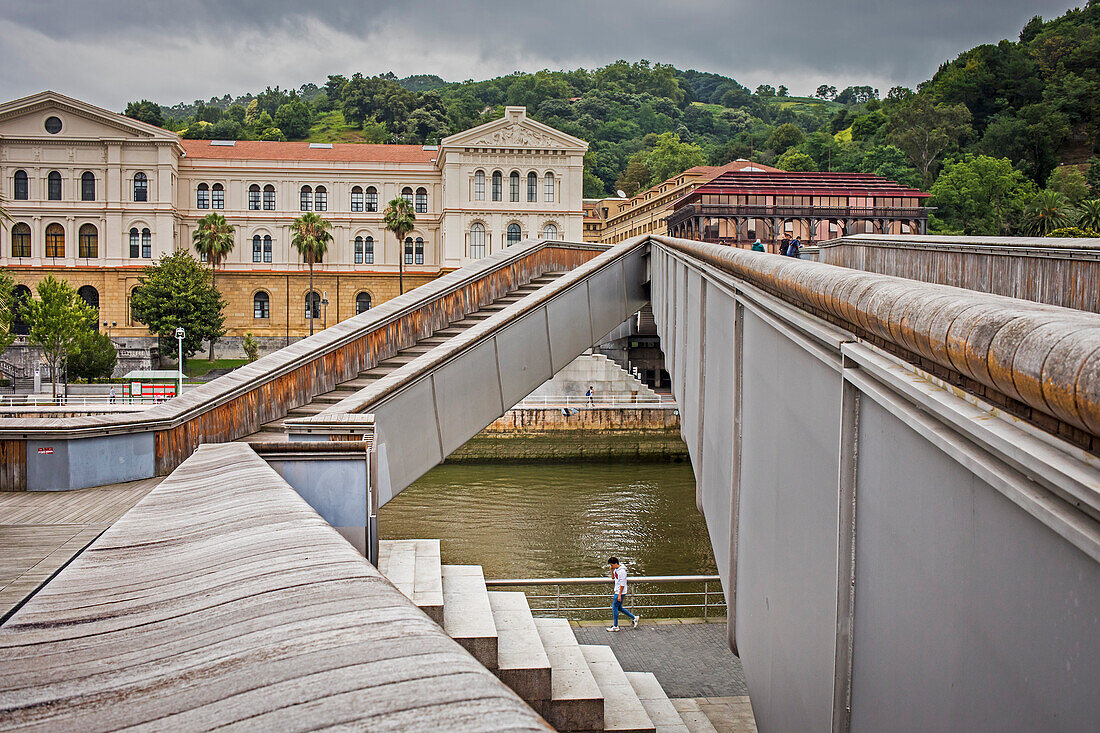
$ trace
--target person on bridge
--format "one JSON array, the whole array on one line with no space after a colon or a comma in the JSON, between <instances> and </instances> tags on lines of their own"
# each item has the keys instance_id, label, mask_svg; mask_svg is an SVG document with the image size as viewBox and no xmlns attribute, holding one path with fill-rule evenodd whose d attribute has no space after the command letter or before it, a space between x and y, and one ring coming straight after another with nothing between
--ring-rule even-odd
<instances>
[{"instance_id":1,"label":"person on bridge","mask_svg":"<svg viewBox=\"0 0 1100 733\"><path fill-rule=\"evenodd\" d=\"M800 258L800 252L801 246L798 238L796 237L790 241L787 251L787 256L798 259Z\"/></svg>"},{"instance_id":2,"label":"person on bridge","mask_svg":"<svg viewBox=\"0 0 1100 733\"><path fill-rule=\"evenodd\" d=\"M787 256L790 243L790 239L786 237L780 240L779 249L779 254L782 256Z\"/></svg>"},{"instance_id":3,"label":"person on bridge","mask_svg":"<svg viewBox=\"0 0 1100 733\"><path fill-rule=\"evenodd\" d=\"M622 607L622 603L627 590L627 573L625 567L620 564L617 557L611 556L608 561L614 583L612 608L613 614L613 625L605 630L612 632L619 632L618 617L620 611L633 620L633 627L637 628L641 615L636 615Z\"/></svg>"},{"instance_id":4,"label":"person on bridge","mask_svg":"<svg viewBox=\"0 0 1100 733\"><path fill-rule=\"evenodd\" d=\"M752 245L751 250L758 252L764 252L766 251L759 238L757 238Z\"/></svg>"},{"instance_id":5,"label":"person on bridge","mask_svg":"<svg viewBox=\"0 0 1100 733\"><path fill-rule=\"evenodd\" d=\"M587 400L587 407L593 407L593 387L590 385L587 390L585 395Z\"/></svg>"}]
</instances>

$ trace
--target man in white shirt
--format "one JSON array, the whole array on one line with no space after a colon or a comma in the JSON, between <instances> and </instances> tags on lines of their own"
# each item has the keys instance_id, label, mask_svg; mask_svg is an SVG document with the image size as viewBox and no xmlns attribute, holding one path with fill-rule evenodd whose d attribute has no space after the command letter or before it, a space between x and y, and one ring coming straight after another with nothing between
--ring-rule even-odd
<instances>
[{"instance_id":1,"label":"man in white shirt","mask_svg":"<svg viewBox=\"0 0 1100 733\"><path fill-rule=\"evenodd\" d=\"M618 625L618 616L620 611L633 620L634 629L638 626L640 616L634 614L622 607L622 602L627 590L627 573L625 567L620 564L618 558L613 556L608 561L614 583L612 608L613 614L613 626L605 629L610 632L618 632L620 629Z\"/></svg>"}]
</instances>

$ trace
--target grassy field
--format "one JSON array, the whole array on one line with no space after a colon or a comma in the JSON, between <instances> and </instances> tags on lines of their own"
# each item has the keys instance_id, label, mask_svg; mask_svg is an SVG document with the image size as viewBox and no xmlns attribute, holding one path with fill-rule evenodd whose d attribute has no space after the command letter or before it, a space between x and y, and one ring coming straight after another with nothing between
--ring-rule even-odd
<instances>
[{"instance_id":1,"label":"grassy field","mask_svg":"<svg viewBox=\"0 0 1100 733\"><path fill-rule=\"evenodd\" d=\"M319 116L311 127L307 141L312 142L345 143L361 143L366 141L362 131L347 124L341 111L333 111Z\"/></svg>"},{"instance_id":2,"label":"grassy field","mask_svg":"<svg viewBox=\"0 0 1100 733\"><path fill-rule=\"evenodd\" d=\"M185 374L189 377L199 377L205 375L209 371L213 369L236 368L244 365L248 363L247 359L216 359L212 363L204 357L197 355L195 357L186 361L185 368Z\"/></svg>"}]
</instances>

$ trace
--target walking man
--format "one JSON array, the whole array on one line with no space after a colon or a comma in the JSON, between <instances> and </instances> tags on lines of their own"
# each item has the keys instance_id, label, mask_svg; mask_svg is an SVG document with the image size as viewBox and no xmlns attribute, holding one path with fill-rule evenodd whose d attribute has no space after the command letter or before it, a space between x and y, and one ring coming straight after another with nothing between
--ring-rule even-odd
<instances>
[{"instance_id":1,"label":"walking man","mask_svg":"<svg viewBox=\"0 0 1100 733\"><path fill-rule=\"evenodd\" d=\"M610 632L618 632L620 629L618 625L618 616L620 611L633 620L633 627L637 628L641 616L633 614L622 606L623 599L627 591L627 571L619 562L617 557L611 556L608 561L614 583L612 608L613 614L613 626L605 629Z\"/></svg>"},{"instance_id":2,"label":"walking man","mask_svg":"<svg viewBox=\"0 0 1100 733\"><path fill-rule=\"evenodd\" d=\"M586 392L587 406L592 408L593 404L593 388L590 384Z\"/></svg>"}]
</instances>

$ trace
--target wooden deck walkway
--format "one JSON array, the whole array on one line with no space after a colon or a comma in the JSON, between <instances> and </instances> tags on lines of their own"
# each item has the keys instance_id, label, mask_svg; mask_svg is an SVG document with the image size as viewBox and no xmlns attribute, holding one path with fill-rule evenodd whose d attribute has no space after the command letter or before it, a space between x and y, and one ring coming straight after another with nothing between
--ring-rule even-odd
<instances>
[{"instance_id":1,"label":"wooden deck walkway","mask_svg":"<svg viewBox=\"0 0 1100 733\"><path fill-rule=\"evenodd\" d=\"M438 730L459 731L550 730L538 715L400 593L245 444L205 444L0 626L0 729L111 730L130 727L183 731L229 726L288 731L337 727L385 731Z\"/></svg>"},{"instance_id":2,"label":"wooden deck walkway","mask_svg":"<svg viewBox=\"0 0 1100 733\"><path fill-rule=\"evenodd\" d=\"M33 593L59 569L161 482L162 477L75 491L43 492L0 492L0 621L28 596Z\"/></svg>"}]
</instances>

